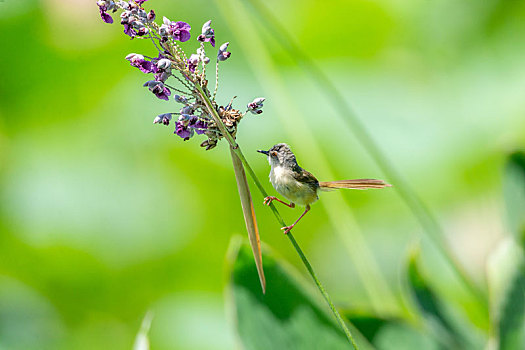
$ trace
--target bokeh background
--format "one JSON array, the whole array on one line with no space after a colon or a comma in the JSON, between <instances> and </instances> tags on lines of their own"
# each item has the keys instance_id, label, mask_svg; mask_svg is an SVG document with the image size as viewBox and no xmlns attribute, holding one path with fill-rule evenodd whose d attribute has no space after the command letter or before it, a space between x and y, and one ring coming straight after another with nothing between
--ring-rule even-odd
<instances>
[{"instance_id":1,"label":"bokeh background","mask_svg":"<svg viewBox=\"0 0 525 350\"><path fill-rule=\"evenodd\" d=\"M246 235L239 200L226 142L208 153L199 148L200 138L184 142L167 128L151 124L155 115L176 109L175 103L158 100L142 86L146 78L123 59L129 53L155 54L149 42L128 39L118 22L111 25L101 22L95 0L5 0L0 3L0 303L0 349L130 349L147 309L154 313L150 336L153 349L233 349L237 343L225 291L228 281L224 258L232 235ZM270 0L263 2L343 93L384 153L437 218L458 259L481 289L486 289L486 260L507 233L502 204L502 169L506 154L525 145L525 4L508 0L466 1L327 0ZM246 1L148 1L144 6L172 19L190 22L194 39L205 21L212 18L218 42L230 41L231 59L221 65L218 100L225 104L236 95L235 105L241 107L259 95L267 98L262 116L246 116L237 138L246 156L271 193L266 159L254 151L281 142L289 142L301 165L322 180L368 177L388 179L371 157L304 68L293 60L261 24L261 14ZM455 306L468 297L395 188L386 190L325 194L294 232L336 303L345 308L407 318L402 283L408 251L415 243L422 244L423 260L435 286ZM255 189L253 193L262 240L304 275L302 264ZM285 219L290 222L302 211L282 209ZM197 48L193 39L184 46L189 53Z\"/></svg>"}]
</instances>

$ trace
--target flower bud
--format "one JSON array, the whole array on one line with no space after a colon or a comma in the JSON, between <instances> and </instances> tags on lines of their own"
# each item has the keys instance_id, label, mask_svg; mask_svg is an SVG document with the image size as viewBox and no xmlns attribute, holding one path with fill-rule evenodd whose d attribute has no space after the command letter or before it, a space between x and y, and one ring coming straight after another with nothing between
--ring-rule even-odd
<instances>
[{"instance_id":1,"label":"flower bud","mask_svg":"<svg viewBox=\"0 0 525 350\"><path fill-rule=\"evenodd\" d=\"M133 27L136 29L140 29L145 27L144 23L140 22L142 21L137 20L133 22Z\"/></svg>"},{"instance_id":2,"label":"flower bud","mask_svg":"<svg viewBox=\"0 0 525 350\"><path fill-rule=\"evenodd\" d=\"M219 49L220 52L225 52L227 49L229 45L229 42L225 42L227 43L222 44Z\"/></svg>"},{"instance_id":3,"label":"flower bud","mask_svg":"<svg viewBox=\"0 0 525 350\"><path fill-rule=\"evenodd\" d=\"M213 30L211 27L211 20L208 20L202 27L202 31L201 33L205 38L209 38L213 36L214 34Z\"/></svg>"},{"instance_id":4,"label":"flower bud","mask_svg":"<svg viewBox=\"0 0 525 350\"><path fill-rule=\"evenodd\" d=\"M156 81L159 81L164 82L169 78L169 74L164 71L162 71L154 75Z\"/></svg>"},{"instance_id":5,"label":"flower bud","mask_svg":"<svg viewBox=\"0 0 525 350\"><path fill-rule=\"evenodd\" d=\"M167 37L169 34L169 29L168 25L164 24L160 26L159 31L159 35L162 37Z\"/></svg>"},{"instance_id":6,"label":"flower bud","mask_svg":"<svg viewBox=\"0 0 525 350\"><path fill-rule=\"evenodd\" d=\"M218 61L224 61L228 59L231 55L231 53L226 51L228 47L229 43L230 42L227 42L220 46L217 57Z\"/></svg>"},{"instance_id":7,"label":"flower bud","mask_svg":"<svg viewBox=\"0 0 525 350\"><path fill-rule=\"evenodd\" d=\"M119 7L125 10L129 10L130 8L129 9L129 4L127 2L123 1L118 1L117 4Z\"/></svg>"},{"instance_id":8,"label":"flower bud","mask_svg":"<svg viewBox=\"0 0 525 350\"><path fill-rule=\"evenodd\" d=\"M254 103L258 106L262 107L263 103L265 100L265 98L261 97L259 98L257 98L253 100L253 104Z\"/></svg>"},{"instance_id":9,"label":"flower bud","mask_svg":"<svg viewBox=\"0 0 525 350\"><path fill-rule=\"evenodd\" d=\"M129 54L124 58L127 60L131 63L140 63L144 61L144 56L139 54L133 53Z\"/></svg>"},{"instance_id":10,"label":"flower bud","mask_svg":"<svg viewBox=\"0 0 525 350\"><path fill-rule=\"evenodd\" d=\"M121 24L125 24L129 23L129 20L132 15L131 11L123 11L120 16L121 20Z\"/></svg>"},{"instance_id":11,"label":"flower bud","mask_svg":"<svg viewBox=\"0 0 525 350\"><path fill-rule=\"evenodd\" d=\"M154 119L153 123L156 124L161 124L168 125L172 118L172 113L166 113L164 114L159 115Z\"/></svg>"},{"instance_id":12,"label":"flower bud","mask_svg":"<svg viewBox=\"0 0 525 350\"><path fill-rule=\"evenodd\" d=\"M143 9L139 9L137 12L137 16L143 20L147 20L147 12Z\"/></svg>"},{"instance_id":13,"label":"flower bud","mask_svg":"<svg viewBox=\"0 0 525 350\"><path fill-rule=\"evenodd\" d=\"M137 35L141 36L145 35L149 33L149 29L147 27L143 27L141 28L137 31Z\"/></svg>"},{"instance_id":14,"label":"flower bud","mask_svg":"<svg viewBox=\"0 0 525 350\"><path fill-rule=\"evenodd\" d=\"M162 89L164 83L153 80L149 80L151 81L148 81L142 86L147 87L151 90L155 88L160 85Z\"/></svg>"},{"instance_id":15,"label":"flower bud","mask_svg":"<svg viewBox=\"0 0 525 350\"><path fill-rule=\"evenodd\" d=\"M261 108L263 107L263 103L265 100L266 99L262 97L254 99L251 103L250 102L247 106L247 110L251 112L253 114L260 114L263 112Z\"/></svg>"},{"instance_id":16,"label":"flower bud","mask_svg":"<svg viewBox=\"0 0 525 350\"><path fill-rule=\"evenodd\" d=\"M183 115L192 115L194 113L194 109L192 105L186 105L180 110L180 114Z\"/></svg>"},{"instance_id":17,"label":"flower bud","mask_svg":"<svg viewBox=\"0 0 525 350\"><path fill-rule=\"evenodd\" d=\"M156 16L155 12L153 11L155 10L150 10L150 11L147 16L147 20L150 21L150 22L155 20Z\"/></svg>"},{"instance_id":18,"label":"flower bud","mask_svg":"<svg viewBox=\"0 0 525 350\"><path fill-rule=\"evenodd\" d=\"M157 63L157 68L164 70L169 69L171 65L171 61L168 59L160 59Z\"/></svg>"},{"instance_id":19,"label":"flower bud","mask_svg":"<svg viewBox=\"0 0 525 350\"><path fill-rule=\"evenodd\" d=\"M186 104L188 102L186 97L182 96L176 94L175 96L174 94L174 97L175 101L179 103Z\"/></svg>"}]
</instances>

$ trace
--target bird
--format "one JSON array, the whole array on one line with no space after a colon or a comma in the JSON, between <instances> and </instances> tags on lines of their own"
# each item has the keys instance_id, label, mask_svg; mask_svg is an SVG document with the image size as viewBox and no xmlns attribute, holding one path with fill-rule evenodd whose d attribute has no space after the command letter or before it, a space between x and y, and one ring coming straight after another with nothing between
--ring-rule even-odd
<instances>
[{"instance_id":1,"label":"bird","mask_svg":"<svg viewBox=\"0 0 525 350\"><path fill-rule=\"evenodd\" d=\"M292 229L305 215L310 209L310 205L319 200L319 191L328 191L336 189L365 189L390 187L392 186L382 180L372 179L360 179L346 180L323 182L319 182L315 176L306 170L300 167L294 154L286 143L279 143L270 148L268 151L262 150L256 151L266 155L271 168L269 176L270 182L277 192L290 201L290 204L274 196L269 196L265 197L263 203L268 206L275 200L291 208L295 208L295 204L305 206L305 210L301 215L292 225L281 228L287 235Z\"/></svg>"}]
</instances>

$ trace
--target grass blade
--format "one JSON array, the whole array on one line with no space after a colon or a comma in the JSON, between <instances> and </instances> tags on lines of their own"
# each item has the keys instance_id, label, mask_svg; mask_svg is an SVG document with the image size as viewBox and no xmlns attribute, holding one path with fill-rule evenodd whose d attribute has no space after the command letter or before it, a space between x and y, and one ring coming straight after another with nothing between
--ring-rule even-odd
<instances>
[{"instance_id":1,"label":"grass blade","mask_svg":"<svg viewBox=\"0 0 525 350\"><path fill-rule=\"evenodd\" d=\"M264 294L266 291L266 283L263 268L260 240L253 203L248 184L245 171L242 162L230 146L230 151L238 189L242 208L250 243L254 257L261 286Z\"/></svg>"}]
</instances>

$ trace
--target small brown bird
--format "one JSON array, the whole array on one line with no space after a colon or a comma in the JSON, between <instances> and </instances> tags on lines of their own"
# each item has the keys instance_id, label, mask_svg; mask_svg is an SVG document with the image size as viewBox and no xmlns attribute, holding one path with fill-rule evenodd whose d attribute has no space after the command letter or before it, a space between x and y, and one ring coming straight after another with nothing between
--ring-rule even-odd
<instances>
[{"instance_id":1,"label":"small brown bird","mask_svg":"<svg viewBox=\"0 0 525 350\"><path fill-rule=\"evenodd\" d=\"M329 191L335 189L362 189L390 187L390 185L381 180L371 179L362 179L346 180L326 182L320 182L309 172L299 166L293 153L288 145L284 143L280 143L275 145L267 151L261 150L257 151L267 155L271 169L269 177L274 188L282 195L290 201L289 204L273 196L269 196L264 199L264 204L268 205L275 200L291 208L295 208L295 203L305 206L305 210L302 214L292 225L283 227L284 233L287 234L301 219L310 209L310 205L319 199L318 195L318 191Z\"/></svg>"}]
</instances>

